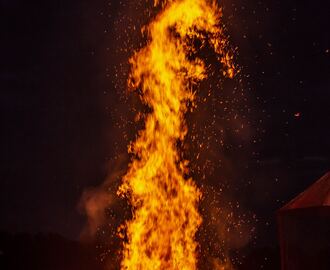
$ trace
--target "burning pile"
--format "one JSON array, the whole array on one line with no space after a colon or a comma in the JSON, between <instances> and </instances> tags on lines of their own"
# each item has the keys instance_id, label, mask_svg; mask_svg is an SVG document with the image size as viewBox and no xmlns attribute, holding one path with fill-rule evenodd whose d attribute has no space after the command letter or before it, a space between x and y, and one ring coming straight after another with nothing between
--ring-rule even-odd
<instances>
[{"instance_id":1,"label":"burning pile","mask_svg":"<svg viewBox=\"0 0 330 270\"><path fill-rule=\"evenodd\" d=\"M128 170L118 191L120 195L128 198L132 206L134 217L123 225L125 241L121 269L136 270L153 270L157 269L178 270L189 270L196 269L197 260L195 235L202 221L197 206L202 194L191 178L188 178L188 161L183 159L179 150L180 144L184 139L187 132L184 116L189 108L187 104L193 104L194 96L193 86L207 76L205 64L196 54L195 39L200 40L203 47L207 43L212 46L224 68L222 73L231 78L234 74L234 68L232 62L232 58L225 50L227 43L220 26L221 11L217 5L205 0L169 0L162 3L163 10L146 28L149 38L147 45L135 54L130 60L132 68L129 83L133 89L139 89L141 99L152 111L145 116L145 128L139 132L138 137L129 147L133 157ZM155 0L155 5L160 4Z\"/></svg>"}]
</instances>

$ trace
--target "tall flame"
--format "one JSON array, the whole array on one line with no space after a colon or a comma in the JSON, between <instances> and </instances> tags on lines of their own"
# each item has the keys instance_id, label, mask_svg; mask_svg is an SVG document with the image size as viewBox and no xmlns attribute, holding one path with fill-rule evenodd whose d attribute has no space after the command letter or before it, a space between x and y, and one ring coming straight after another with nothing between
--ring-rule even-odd
<instances>
[{"instance_id":1,"label":"tall flame","mask_svg":"<svg viewBox=\"0 0 330 270\"><path fill-rule=\"evenodd\" d=\"M130 150L134 157L118 191L121 196L126 196L132 205L133 213L133 218L124 224L127 239L124 244L121 270L154 270L158 269L175 270L191 270L196 269L197 260L195 235L202 221L197 205L202 194L191 178L187 178L188 170L188 161L182 159L178 147L178 143L182 142L187 132L184 116L188 108L187 104L193 102L194 98L192 86L206 77L206 70L205 63L196 56L192 57L196 51L192 41L198 38L204 45L207 41L214 49L224 67L223 74L233 78L234 70L232 58L225 50L227 43L220 25L221 10L216 4L203 0L169 0L162 3L163 9L147 28L149 40L146 46L134 54L130 61L132 68L129 82L132 87L141 89L141 99L152 110L145 118L145 128L139 132L138 137L135 142L131 144ZM155 0L155 6L159 3Z\"/></svg>"}]
</instances>

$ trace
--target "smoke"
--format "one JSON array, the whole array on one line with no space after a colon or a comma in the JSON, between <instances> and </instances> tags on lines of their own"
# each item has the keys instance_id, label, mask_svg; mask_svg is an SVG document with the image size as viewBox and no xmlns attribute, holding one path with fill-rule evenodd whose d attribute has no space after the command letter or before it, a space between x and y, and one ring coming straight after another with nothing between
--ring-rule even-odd
<instances>
[{"instance_id":1,"label":"smoke","mask_svg":"<svg viewBox=\"0 0 330 270\"><path fill-rule=\"evenodd\" d=\"M211 261L212 261L213 269L216 270L233 270L234 268L231 262L228 260L224 262L217 258L212 258Z\"/></svg>"},{"instance_id":2,"label":"smoke","mask_svg":"<svg viewBox=\"0 0 330 270\"><path fill-rule=\"evenodd\" d=\"M203 199L201 203L201 212L203 216L203 223L198 235L199 241L201 245L202 252L201 265L201 269L216 269L231 270L236 268L234 266L239 264L241 260L241 255L236 252L247 245L255 235L255 226L256 224L255 215L239 204L238 200L232 196L228 196L229 192L224 190L220 191L211 186L203 186Z\"/></svg>"},{"instance_id":3,"label":"smoke","mask_svg":"<svg viewBox=\"0 0 330 270\"><path fill-rule=\"evenodd\" d=\"M81 233L81 239L85 240L89 240L93 239L100 228L107 223L111 223L111 222L107 215L107 209L115 207L119 200L116 194L116 192L119 181L126 170L124 169L126 163L127 155L123 154L109 165L109 173L106 179L100 186L87 188L83 193L80 199L78 206L79 211L85 215L87 220L86 224Z\"/></svg>"},{"instance_id":4,"label":"smoke","mask_svg":"<svg viewBox=\"0 0 330 270\"><path fill-rule=\"evenodd\" d=\"M87 217L87 226L83 229L82 236L83 238L92 236L96 233L97 229L100 225L104 223L105 219L105 208L110 206L114 199L113 195L108 192L103 186L95 188L90 188L84 191L81 200L80 204L80 208L82 208L84 212Z\"/></svg>"}]
</instances>

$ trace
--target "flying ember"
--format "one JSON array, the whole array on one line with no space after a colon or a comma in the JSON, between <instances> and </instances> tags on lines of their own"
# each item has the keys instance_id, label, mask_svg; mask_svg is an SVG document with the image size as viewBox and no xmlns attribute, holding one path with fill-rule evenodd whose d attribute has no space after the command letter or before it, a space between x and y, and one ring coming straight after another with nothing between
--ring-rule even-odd
<instances>
[{"instance_id":1,"label":"flying ember","mask_svg":"<svg viewBox=\"0 0 330 270\"><path fill-rule=\"evenodd\" d=\"M223 66L223 74L231 79L234 75L234 68L231 55L225 50L228 44L220 24L221 10L216 3L205 0L168 0L162 2L162 10L146 28L149 39L146 46L134 54L130 60L131 70L129 81L129 87L140 90L140 99L149 107L151 112L145 116L145 125L129 148L133 156L127 172L117 193L129 199L134 216L124 224L126 240L123 245L121 270L154 270L158 269L175 270L192 270L197 268L196 242L195 235L202 221L201 216L198 211L198 203L202 194L191 178L189 178L188 161L183 159L178 146L184 139L187 132L187 127L184 116L189 108L189 104L193 104L195 94L192 87L202 80L207 77L205 62L196 56L196 39L200 40L202 45L209 44L214 50ZM154 4L159 6L159 1L155 0Z\"/></svg>"}]
</instances>

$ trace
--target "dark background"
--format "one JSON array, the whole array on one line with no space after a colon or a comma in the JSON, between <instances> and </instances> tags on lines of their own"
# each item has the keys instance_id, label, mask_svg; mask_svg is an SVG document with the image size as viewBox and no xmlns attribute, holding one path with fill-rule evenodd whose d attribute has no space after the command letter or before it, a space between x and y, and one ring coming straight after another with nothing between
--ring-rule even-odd
<instances>
[{"instance_id":1,"label":"dark background","mask_svg":"<svg viewBox=\"0 0 330 270\"><path fill-rule=\"evenodd\" d=\"M89 187L100 185L109 173L111 167L125 150L131 134L136 132L129 123L131 99L123 95L127 73L127 60L140 37L140 30L133 31L131 26L147 23L148 17L143 17L143 6L125 1L36 1L0 0L1 51L0 88L1 151L0 156L0 229L3 233L3 243L12 242L7 237L18 237L25 232L33 238L38 233L47 238L51 232L63 240L60 245L67 246L67 241L78 239L86 221L78 205L83 192ZM238 152L235 138L227 145L234 145L222 155L231 165L224 170L241 171L235 174L225 173L229 189L236 189L231 194L236 200L240 200L247 212L255 214L254 220L256 232L251 239L252 247L276 247L276 228L274 212L330 169L330 105L330 7L327 1L226 0L221 3L224 7L224 19L231 42L238 49L237 62L241 69L239 87L246 98L234 104L243 108L240 115L248 129L240 143L244 148ZM229 141L232 124L228 124L227 129ZM221 118L221 111L217 110L215 117ZM2 244L3 251L7 245Z\"/></svg>"}]
</instances>

